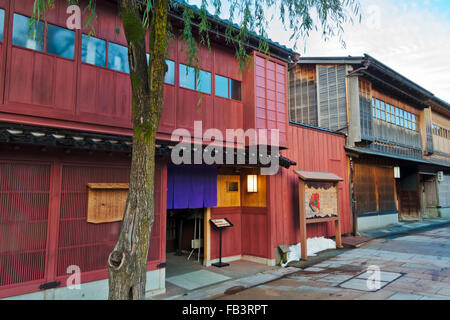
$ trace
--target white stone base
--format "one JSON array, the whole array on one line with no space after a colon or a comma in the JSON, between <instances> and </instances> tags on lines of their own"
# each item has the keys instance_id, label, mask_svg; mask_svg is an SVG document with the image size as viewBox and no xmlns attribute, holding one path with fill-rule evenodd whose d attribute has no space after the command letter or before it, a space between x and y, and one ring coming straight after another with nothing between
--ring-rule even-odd
<instances>
[{"instance_id":1,"label":"white stone base","mask_svg":"<svg viewBox=\"0 0 450 320\"><path fill-rule=\"evenodd\" d=\"M391 213L393 214L382 215L378 215L363 217L358 217L357 221L358 231L363 231L381 228L391 225L398 224L398 213Z\"/></svg>"},{"instance_id":2,"label":"white stone base","mask_svg":"<svg viewBox=\"0 0 450 320\"><path fill-rule=\"evenodd\" d=\"M81 284L79 289L70 289L66 287L57 288L6 298L4 300L108 300L108 279L103 279L105 280L94 281ZM151 296L165 293L165 269L158 269L158 270L147 271L146 290L146 296L147 298Z\"/></svg>"}]
</instances>

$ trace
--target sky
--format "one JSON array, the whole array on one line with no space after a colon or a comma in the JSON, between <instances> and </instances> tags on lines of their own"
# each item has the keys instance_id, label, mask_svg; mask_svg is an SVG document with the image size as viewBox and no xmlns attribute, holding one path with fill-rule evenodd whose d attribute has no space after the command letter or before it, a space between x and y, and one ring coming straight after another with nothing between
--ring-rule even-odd
<instances>
[{"instance_id":1,"label":"sky","mask_svg":"<svg viewBox=\"0 0 450 320\"><path fill-rule=\"evenodd\" d=\"M362 18L361 23L357 22L345 24L343 38L347 46L343 48L337 37L324 41L319 32L311 32L308 39L298 42L296 49L303 57L332 56L361 56L366 53L383 63L442 99L450 103L450 0L358 0L361 6ZM285 30L281 22L276 16L269 23L268 35L270 39L292 48L294 47L294 43L289 41L289 30ZM195 3L199 0L192 0L191 3ZM222 18L226 18L226 14L223 14ZM266 15L271 16L271 11Z\"/></svg>"}]
</instances>

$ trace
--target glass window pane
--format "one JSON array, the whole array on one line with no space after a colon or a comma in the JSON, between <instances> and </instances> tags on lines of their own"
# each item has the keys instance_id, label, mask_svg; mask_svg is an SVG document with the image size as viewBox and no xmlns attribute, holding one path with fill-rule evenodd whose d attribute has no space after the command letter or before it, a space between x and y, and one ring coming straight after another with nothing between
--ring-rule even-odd
<instances>
[{"instance_id":1,"label":"glass window pane","mask_svg":"<svg viewBox=\"0 0 450 320\"><path fill-rule=\"evenodd\" d=\"M44 29L44 25L42 21L37 22L36 27L35 33L33 36L33 27L29 25L30 18L18 14L14 14L13 23L12 44L23 47L39 51L43 51Z\"/></svg>"},{"instance_id":2,"label":"glass window pane","mask_svg":"<svg viewBox=\"0 0 450 320\"><path fill-rule=\"evenodd\" d=\"M375 104L375 100L376 99L372 98L372 114L374 118L376 115Z\"/></svg>"},{"instance_id":3,"label":"glass window pane","mask_svg":"<svg viewBox=\"0 0 450 320\"><path fill-rule=\"evenodd\" d=\"M186 88L188 89L195 90L195 68L191 67L181 64L180 63L179 68L179 83L180 87Z\"/></svg>"},{"instance_id":4,"label":"glass window pane","mask_svg":"<svg viewBox=\"0 0 450 320\"><path fill-rule=\"evenodd\" d=\"M241 101L242 99L242 95L241 90L242 92L241 83L242 82L231 79L230 80L230 98L232 99Z\"/></svg>"},{"instance_id":5,"label":"glass window pane","mask_svg":"<svg viewBox=\"0 0 450 320\"><path fill-rule=\"evenodd\" d=\"M0 9L0 42L3 41L4 24L5 12L3 9Z\"/></svg>"},{"instance_id":6,"label":"glass window pane","mask_svg":"<svg viewBox=\"0 0 450 320\"><path fill-rule=\"evenodd\" d=\"M47 31L47 52L53 54L66 58L73 59L74 57L75 32L55 25L48 24Z\"/></svg>"},{"instance_id":7,"label":"glass window pane","mask_svg":"<svg viewBox=\"0 0 450 320\"><path fill-rule=\"evenodd\" d=\"M128 49L127 47L113 43L110 42L108 45L108 68L118 71L129 73Z\"/></svg>"},{"instance_id":8,"label":"glass window pane","mask_svg":"<svg viewBox=\"0 0 450 320\"><path fill-rule=\"evenodd\" d=\"M106 41L90 36L83 34L82 37L82 54L81 58L82 62L83 62L103 67L107 66L106 65Z\"/></svg>"},{"instance_id":9,"label":"glass window pane","mask_svg":"<svg viewBox=\"0 0 450 320\"><path fill-rule=\"evenodd\" d=\"M381 101L380 112L381 110L381 118L382 120L386 120L385 109L386 111L385 106L385 105L383 101Z\"/></svg>"},{"instance_id":10,"label":"glass window pane","mask_svg":"<svg viewBox=\"0 0 450 320\"><path fill-rule=\"evenodd\" d=\"M228 78L217 75L215 75L215 95L221 97L228 98Z\"/></svg>"},{"instance_id":11,"label":"glass window pane","mask_svg":"<svg viewBox=\"0 0 450 320\"><path fill-rule=\"evenodd\" d=\"M165 75L164 82L173 85L175 81L174 75L175 69L175 65L174 61L168 60L166 60L166 61L168 68L168 69Z\"/></svg>"},{"instance_id":12,"label":"glass window pane","mask_svg":"<svg viewBox=\"0 0 450 320\"><path fill-rule=\"evenodd\" d=\"M211 94L211 74L212 73L201 70L200 71L198 76L197 85L197 90L204 93Z\"/></svg>"}]
</instances>

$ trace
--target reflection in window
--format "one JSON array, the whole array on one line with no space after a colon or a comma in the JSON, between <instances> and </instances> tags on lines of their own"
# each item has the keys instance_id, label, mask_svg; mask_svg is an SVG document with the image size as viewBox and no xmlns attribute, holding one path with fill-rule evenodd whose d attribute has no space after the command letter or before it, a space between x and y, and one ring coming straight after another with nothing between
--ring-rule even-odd
<instances>
[{"instance_id":1,"label":"reflection in window","mask_svg":"<svg viewBox=\"0 0 450 320\"><path fill-rule=\"evenodd\" d=\"M0 42L3 41L4 24L5 12L3 9L0 9Z\"/></svg>"},{"instance_id":2,"label":"reflection in window","mask_svg":"<svg viewBox=\"0 0 450 320\"><path fill-rule=\"evenodd\" d=\"M47 41L46 52L57 55L66 58L73 59L74 57L75 32L55 25L48 24L47 31Z\"/></svg>"},{"instance_id":3,"label":"reflection in window","mask_svg":"<svg viewBox=\"0 0 450 320\"><path fill-rule=\"evenodd\" d=\"M416 117L413 113L412 118L412 130L416 131Z\"/></svg>"},{"instance_id":4,"label":"reflection in window","mask_svg":"<svg viewBox=\"0 0 450 320\"><path fill-rule=\"evenodd\" d=\"M175 69L175 65L174 61L168 60L166 60L166 63L168 67L168 69L165 75L164 82L168 84L172 84L172 86L175 82L175 78L174 80L175 74L174 76Z\"/></svg>"},{"instance_id":5,"label":"reflection in window","mask_svg":"<svg viewBox=\"0 0 450 320\"><path fill-rule=\"evenodd\" d=\"M235 100L239 100L240 101L242 97L241 90L241 82L231 79L230 80L230 98Z\"/></svg>"},{"instance_id":6,"label":"reflection in window","mask_svg":"<svg viewBox=\"0 0 450 320\"><path fill-rule=\"evenodd\" d=\"M195 69L182 64L180 64L179 67L179 86L185 88L193 90L195 90Z\"/></svg>"},{"instance_id":7,"label":"reflection in window","mask_svg":"<svg viewBox=\"0 0 450 320\"><path fill-rule=\"evenodd\" d=\"M128 49L128 48L124 46L123 46L113 43L109 43L108 52L108 68L118 71L129 73Z\"/></svg>"},{"instance_id":8,"label":"reflection in window","mask_svg":"<svg viewBox=\"0 0 450 320\"><path fill-rule=\"evenodd\" d=\"M12 44L34 50L41 51L43 50L44 36L44 25L42 21L35 23L35 32L33 35L33 26L29 25L30 20L29 18L18 14L14 14L13 23Z\"/></svg>"},{"instance_id":9,"label":"reflection in window","mask_svg":"<svg viewBox=\"0 0 450 320\"><path fill-rule=\"evenodd\" d=\"M211 94L211 73L201 70L199 72L197 83L197 90L204 93Z\"/></svg>"},{"instance_id":10,"label":"reflection in window","mask_svg":"<svg viewBox=\"0 0 450 320\"><path fill-rule=\"evenodd\" d=\"M215 75L215 95L221 97L228 98L228 78L217 75Z\"/></svg>"},{"instance_id":11,"label":"reflection in window","mask_svg":"<svg viewBox=\"0 0 450 320\"><path fill-rule=\"evenodd\" d=\"M106 65L106 41L90 36L83 34L82 37L82 54L81 58L82 62L83 62L103 67L107 66Z\"/></svg>"}]
</instances>

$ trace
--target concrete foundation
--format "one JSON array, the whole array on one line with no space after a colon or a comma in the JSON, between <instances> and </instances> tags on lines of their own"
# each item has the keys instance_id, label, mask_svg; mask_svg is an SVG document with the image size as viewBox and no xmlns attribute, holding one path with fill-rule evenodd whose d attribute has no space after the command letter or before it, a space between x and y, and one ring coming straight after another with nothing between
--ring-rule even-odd
<instances>
[{"instance_id":1,"label":"concrete foundation","mask_svg":"<svg viewBox=\"0 0 450 320\"><path fill-rule=\"evenodd\" d=\"M395 224L398 224L398 213L391 213L393 214L372 215L368 216L358 217L357 223L358 227L358 231L363 231L380 228Z\"/></svg>"},{"instance_id":2,"label":"concrete foundation","mask_svg":"<svg viewBox=\"0 0 450 320\"><path fill-rule=\"evenodd\" d=\"M108 279L96 281L81 284L79 289L70 289L67 287L52 289L6 298L4 300L108 300ZM165 269L159 269L147 272L146 289L146 297L150 297L156 295L165 293Z\"/></svg>"}]
</instances>

